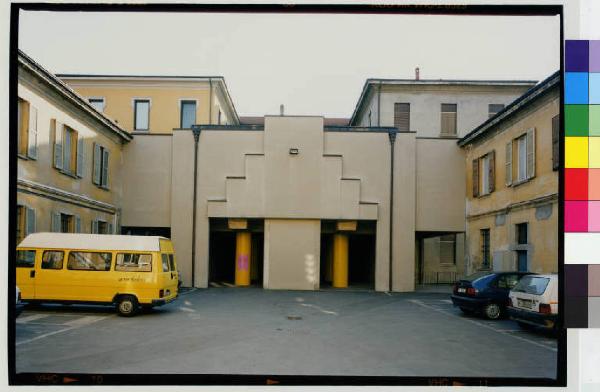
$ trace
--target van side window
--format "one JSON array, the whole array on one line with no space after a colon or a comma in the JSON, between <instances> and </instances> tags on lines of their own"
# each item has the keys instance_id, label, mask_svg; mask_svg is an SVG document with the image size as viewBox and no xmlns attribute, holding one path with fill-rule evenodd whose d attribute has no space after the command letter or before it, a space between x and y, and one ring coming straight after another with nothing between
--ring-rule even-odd
<instances>
[{"instance_id":1,"label":"van side window","mask_svg":"<svg viewBox=\"0 0 600 392\"><path fill-rule=\"evenodd\" d=\"M63 251L44 251L42 258L42 263L41 265L42 269L62 269L63 265L64 253Z\"/></svg>"},{"instance_id":2,"label":"van side window","mask_svg":"<svg viewBox=\"0 0 600 392\"><path fill-rule=\"evenodd\" d=\"M16 267L28 268L32 268L34 267L36 251L34 250L18 250L17 253Z\"/></svg>"},{"instance_id":3,"label":"van side window","mask_svg":"<svg viewBox=\"0 0 600 392\"><path fill-rule=\"evenodd\" d=\"M111 266L112 254L111 253L89 252L70 252L67 267L70 270L106 271L109 271Z\"/></svg>"},{"instance_id":4,"label":"van side window","mask_svg":"<svg viewBox=\"0 0 600 392\"><path fill-rule=\"evenodd\" d=\"M167 254L161 254L162 264L162 271L164 272L168 272L170 271L169 266L169 259Z\"/></svg>"},{"instance_id":5,"label":"van side window","mask_svg":"<svg viewBox=\"0 0 600 392\"><path fill-rule=\"evenodd\" d=\"M116 257L115 271L136 272L150 272L152 269L152 254L122 253L118 253Z\"/></svg>"},{"instance_id":6,"label":"van side window","mask_svg":"<svg viewBox=\"0 0 600 392\"><path fill-rule=\"evenodd\" d=\"M175 271L176 269L174 258L174 256L173 254L169 254L169 263L171 271Z\"/></svg>"}]
</instances>

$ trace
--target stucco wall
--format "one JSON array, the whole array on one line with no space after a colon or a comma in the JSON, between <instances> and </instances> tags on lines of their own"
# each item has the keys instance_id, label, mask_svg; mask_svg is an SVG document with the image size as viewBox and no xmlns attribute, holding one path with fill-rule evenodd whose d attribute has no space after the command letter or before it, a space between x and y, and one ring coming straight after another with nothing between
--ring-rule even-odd
<instances>
[{"instance_id":1,"label":"stucco wall","mask_svg":"<svg viewBox=\"0 0 600 392\"><path fill-rule=\"evenodd\" d=\"M463 232L465 228L465 176L464 165L465 155L463 150L457 146L456 139L436 139L416 138L416 231L432 231Z\"/></svg>"},{"instance_id":2,"label":"stucco wall","mask_svg":"<svg viewBox=\"0 0 600 392\"><path fill-rule=\"evenodd\" d=\"M264 246L264 273L263 280L265 289L277 289L313 290L319 288L320 233L321 225L319 220L288 220L266 219L265 223Z\"/></svg>"},{"instance_id":3,"label":"stucco wall","mask_svg":"<svg viewBox=\"0 0 600 392\"><path fill-rule=\"evenodd\" d=\"M172 136L168 135L136 135L134 141L126 145L124 149L122 175L125 180L123 184L122 225L127 226L150 227L171 227L171 218Z\"/></svg>"}]
</instances>

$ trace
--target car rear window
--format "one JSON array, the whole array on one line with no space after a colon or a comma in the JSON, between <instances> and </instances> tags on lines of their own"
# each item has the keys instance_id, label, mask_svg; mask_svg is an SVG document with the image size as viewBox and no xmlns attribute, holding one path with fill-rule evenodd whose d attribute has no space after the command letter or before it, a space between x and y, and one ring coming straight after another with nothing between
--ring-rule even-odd
<instances>
[{"instance_id":1,"label":"car rear window","mask_svg":"<svg viewBox=\"0 0 600 392\"><path fill-rule=\"evenodd\" d=\"M550 279L545 277L529 276L524 276L514 288L513 291L517 292L521 292L529 294L540 295L544 293L549 283Z\"/></svg>"},{"instance_id":2,"label":"car rear window","mask_svg":"<svg viewBox=\"0 0 600 392\"><path fill-rule=\"evenodd\" d=\"M492 273L488 271L481 271L474 273L464 278L463 279L463 280L473 282L484 277L491 275Z\"/></svg>"}]
</instances>

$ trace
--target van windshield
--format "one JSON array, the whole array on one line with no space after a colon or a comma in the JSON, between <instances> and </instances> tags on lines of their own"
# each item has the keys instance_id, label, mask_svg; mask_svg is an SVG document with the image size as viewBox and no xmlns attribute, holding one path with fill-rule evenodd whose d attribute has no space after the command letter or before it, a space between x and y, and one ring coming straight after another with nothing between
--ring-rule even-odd
<instances>
[{"instance_id":1,"label":"van windshield","mask_svg":"<svg viewBox=\"0 0 600 392\"><path fill-rule=\"evenodd\" d=\"M521 292L529 294L540 295L544 293L549 283L550 279L545 277L529 276L524 276L519 282L512 290L516 292Z\"/></svg>"}]
</instances>

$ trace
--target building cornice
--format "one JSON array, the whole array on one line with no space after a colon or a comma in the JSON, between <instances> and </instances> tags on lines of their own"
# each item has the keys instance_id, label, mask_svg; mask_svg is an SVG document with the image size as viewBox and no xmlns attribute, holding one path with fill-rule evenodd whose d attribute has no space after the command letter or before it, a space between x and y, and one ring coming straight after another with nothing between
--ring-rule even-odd
<instances>
[{"instance_id":1,"label":"building cornice","mask_svg":"<svg viewBox=\"0 0 600 392\"><path fill-rule=\"evenodd\" d=\"M17 191L31 194L57 201L71 204L100 211L111 214L115 214L118 210L116 206L111 204L96 200L87 196L74 193L50 186L20 178L17 178Z\"/></svg>"},{"instance_id":2,"label":"building cornice","mask_svg":"<svg viewBox=\"0 0 600 392\"><path fill-rule=\"evenodd\" d=\"M521 210L527 208L536 207L547 204L552 203L558 202L558 193L554 193L552 194L546 195L530 200L523 201L510 204L504 207L486 211L482 213L474 214L467 214L466 217L467 221L478 219L484 217L492 216L509 213L509 212Z\"/></svg>"}]
</instances>

